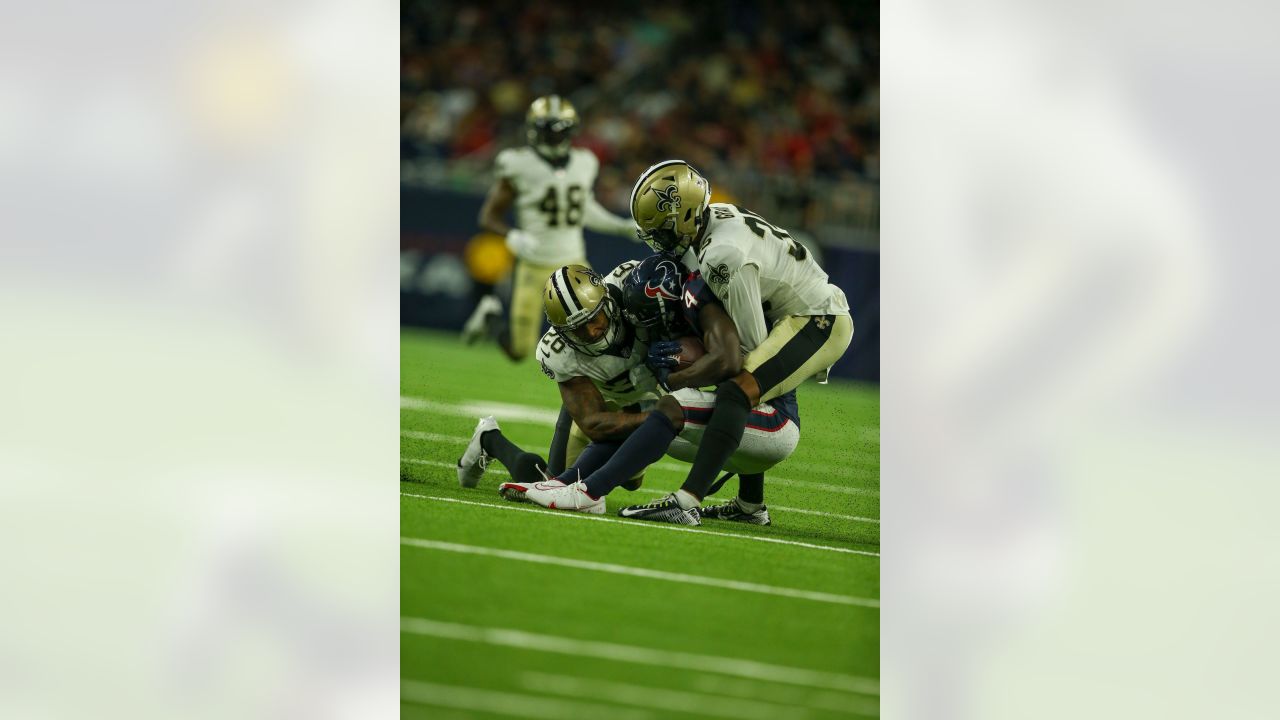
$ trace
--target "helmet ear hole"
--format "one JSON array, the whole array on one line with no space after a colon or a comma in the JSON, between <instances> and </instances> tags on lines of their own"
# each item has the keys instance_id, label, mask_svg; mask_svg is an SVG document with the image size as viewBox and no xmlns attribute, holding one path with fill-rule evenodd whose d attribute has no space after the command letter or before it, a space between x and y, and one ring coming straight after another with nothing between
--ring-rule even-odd
<instances>
[{"instance_id":1,"label":"helmet ear hole","mask_svg":"<svg viewBox=\"0 0 1280 720\"><path fill-rule=\"evenodd\" d=\"M689 220L692 214L692 208L688 208L690 209L686 209L683 220L686 222Z\"/></svg>"}]
</instances>

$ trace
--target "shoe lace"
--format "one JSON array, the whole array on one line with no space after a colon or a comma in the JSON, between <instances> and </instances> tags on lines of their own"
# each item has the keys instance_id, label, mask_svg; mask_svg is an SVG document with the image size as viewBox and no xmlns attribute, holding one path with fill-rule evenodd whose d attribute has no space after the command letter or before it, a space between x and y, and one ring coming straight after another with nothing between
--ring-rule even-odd
<instances>
[{"instance_id":1,"label":"shoe lace","mask_svg":"<svg viewBox=\"0 0 1280 720\"><path fill-rule=\"evenodd\" d=\"M654 509L662 507L670 503L674 503L678 504L675 499L674 494L670 494L640 506L646 508L654 508Z\"/></svg>"}]
</instances>

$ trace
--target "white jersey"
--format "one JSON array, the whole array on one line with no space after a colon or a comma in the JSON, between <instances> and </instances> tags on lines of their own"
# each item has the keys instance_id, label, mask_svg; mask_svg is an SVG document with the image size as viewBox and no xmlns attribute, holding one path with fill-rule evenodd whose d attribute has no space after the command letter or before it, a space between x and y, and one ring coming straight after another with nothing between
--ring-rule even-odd
<instances>
[{"instance_id":1,"label":"white jersey","mask_svg":"<svg viewBox=\"0 0 1280 720\"><path fill-rule=\"evenodd\" d=\"M537 357L543 373L558 384L574 377L586 377L594 383L606 401L612 401L621 406L658 399L660 395L656 379L644 363L648 351L644 345L635 340L624 356L608 354L597 356L584 355L574 350L553 327L542 338L538 346ZM615 293L622 281L638 263L633 260L620 265L605 278L606 286L612 286Z\"/></svg>"},{"instance_id":2,"label":"white jersey","mask_svg":"<svg viewBox=\"0 0 1280 720\"><path fill-rule=\"evenodd\" d=\"M516 190L515 211L519 228L530 235L535 241L532 247L521 255L521 259L536 265L556 266L583 261L586 257L583 236L583 226L589 203L594 204L592 191L598 172L598 159L590 150L571 147L566 164L558 168L540 156L530 147L504 149L496 156L496 175L511 183Z\"/></svg>"},{"instance_id":3,"label":"white jersey","mask_svg":"<svg viewBox=\"0 0 1280 720\"><path fill-rule=\"evenodd\" d=\"M687 267L699 269L709 288L722 302L737 325L746 350L753 350L768 332L762 320L771 325L781 318L797 315L850 315L844 292L829 282L828 276L803 247L784 230L735 205L715 203L710 205L711 210L704 242L700 251L689 250L683 259ZM747 306L745 289L734 285L739 273L745 266L753 266L758 277L758 303L752 299L753 307Z\"/></svg>"}]
</instances>

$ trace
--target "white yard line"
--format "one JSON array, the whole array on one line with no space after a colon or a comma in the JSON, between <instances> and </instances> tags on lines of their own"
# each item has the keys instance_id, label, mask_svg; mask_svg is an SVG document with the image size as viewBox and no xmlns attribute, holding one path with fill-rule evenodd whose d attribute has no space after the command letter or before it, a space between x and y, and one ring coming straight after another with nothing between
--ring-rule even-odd
<instances>
[{"instance_id":1,"label":"white yard line","mask_svg":"<svg viewBox=\"0 0 1280 720\"><path fill-rule=\"evenodd\" d=\"M785 486L799 487L843 494L879 497L879 489L851 487L826 483L799 480L766 474L766 481Z\"/></svg>"},{"instance_id":2,"label":"white yard line","mask_svg":"<svg viewBox=\"0 0 1280 720\"><path fill-rule=\"evenodd\" d=\"M850 521L879 524L880 520L873 518L840 514L820 511L768 504L766 506L772 511L783 511L787 513L795 513L834 518ZM643 487L633 492L638 492L656 495L668 495L673 490L660 490ZM704 503L710 502L704 498Z\"/></svg>"},{"instance_id":3,"label":"white yard line","mask_svg":"<svg viewBox=\"0 0 1280 720\"><path fill-rule=\"evenodd\" d=\"M533 423L554 427L559 415L558 409L549 409L535 406L478 400L466 400L459 403L448 403L422 398L400 396L400 409L432 412L475 419L485 416L492 415L504 421Z\"/></svg>"},{"instance_id":4,"label":"white yard line","mask_svg":"<svg viewBox=\"0 0 1280 720\"><path fill-rule=\"evenodd\" d=\"M864 453L856 453L851 456L842 458L838 467L820 463L812 463L789 459L784 461L783 465L789 469L795 469L803 472L824 473L846 477L852 477L850 467L865 468L879 468L879 458L877 453L874 459L868 458Z\"/></svg>"},{"instance_id":5,"label":"white yard line","mask_svg":"<svg viewBox=\"0 0 1280 720\"><path fill-rule=\"evenodd\" d=\"M400 435L407 438L436 442L463 445L468 444L471 436L460 436L417 431L401 430Z\"/></svg>"},{"instance_id":6,"label":"white yard line","mask_svg":"<svg viewBox=\"0 0 1280 720\"><path fill-rule=\"evenodd\" d=\"M880 608L877 600L837 594L805 590L641 568L494 548L414 538L400 537L400 543L412 547L491 557L587 570L687 584L699 585L835 604L874 608Z\"/></svg>"},{"instance_id":7,"label":"white yard line","mask_svg":"<svg viewBox=\"0 0 1280 720\"><path fill-rule=\"evenodd\" d=\"M878 716L880 711L878 698L857 695L839 691L814 689L759 682L747 679L708 674L689 674L681 679L690 684L692 691L708 694L734 697L744 700L776 703L794 707L804 707L844 715Z\"/></svg>"},{"instance_id":8,"label":"white yard line","mask_svg":"<svg viewBox=\"0 0 1280 720\"><path fill-rule=\"evenodd\" d=\"M851 487L826 483L798 480L766 473L766 481L781 485L801 487L854 495L879 496L879 489ZM400 436L421 440L464 445L469 442L471 435L463 436L414 431L402 430ZM686 464L670 462L658 462L648 467L652 469L682 473L687 473L690 466ZM825 466L807 465L806 467L822 468ZM816 472L827 472L821 469Z\"/></svg>"},{"instance_id":9,"label":"white yard line","mask_svg":"<svg viewBox=\"0 0 1280 720\"><path fill-rule=\"evenodd\" d=\"M593 720L604 717L626 718L630 720L646 720L657 717L652 712L590 702L552 698L528 694L432 683L401 679L400 698L408 702L474 712L481 712L542 720Z\"/></svg>"},{"instance_id":10,"label":"white yard line","mask_svg":"<svg viewBox=\"0 0 1280 720\"><path fill-rule=\"evenodd\" d=\"M448 403L423 398L400 396L400 408L410 410L432 412L474 419L493 414L499 421L524 422L554 427L560 411L541 406L474 400L465 400L459 403ZM848 465L856 465L863 468L878 467L878 462L855 455L846 462L839 465L794 462L790 466L798 469L851 479ZM864 437L873 436L878 439L880 429L860 427L854 431ZM674 466L679 470L683 466Z\"/></svg>"},{"instance_id":11,"label":"white yard line","mask_svg":"<svg viewBox=\"0 0 1280 720\"><path fill-rule=\"evenodd\" d=\"M846 515L821 511L783 506L769 505L771 509L810 515L828 517L850 521L878 524L881 522L877 519L859 516ZM413 464L418 464L451 469L456 467L453 463L416 458L402 457L401 462ZM660 495L668 494L672 490L660 490L648 488L641 488L638 492ZM490 468L487 472L499 474L507 477L511 477L507 471L499 466ZM767 478L768 482L774 478Z\"/></svg>"},{"instance_id":12,"label":"white yard line","mask_svg":"<svg viewBox=\"0 0 1280 720\"><path fill-rule=\"evenodd\" d=\"M768 505L771 509L802 514L835 518L850 521L876 524L880 523L879 519L839 514L821 511L772 505ZM415 458L401 458L402 463L421 464L450 469L457 467L452 463ZM672 490L660 490L648 488L640 488L637 492L659 495L669 494ZM508 471L500 467L494 467L487 471L511 477Z\"/></svg>"},{"instance_id":13,"label":"white yard line","mask_svg":"<svg viewBox=\"0 0 1280 720\"><path fill-rule=\"evenodd\" d=\"M527 690L571 697L606 697L611 702L626 705L684 714L693 714L705 717L721 717L733 720L801 720L811 715L806 709L772 703L748 700L736 697L677 690L667 687L655 687L566 675L527 671L519 673L519 685Z\"/></svg>"},{"instance_id":14,"label":"white yard line","mask_svg":"<svg viewBox=\"0 0 1280 720\"><path fill-rule=\"evenodd\" d=\"M879 519L858 516L854 516L807 509L795 508L784 506L769 505L769 509L781 511L785 513L794 513L833 518L849 521L876 524L881 524Z\"/></svg>"},{"instance_id":15,"label":"white yard line","mask_svg":"<svg viewBox=\"0 0 1280 720\"><path fill-rule=\"evenodd\" d=\"M879 695L879 683L877 679L734 658L665 650L615 643L572 639L505 628L468 625L410 617L401 617L401 632L471 642L622 662L668 668L680 668L699 672L716 673L765 681L873 695Z\"/></svg>"},{"instance_id":16,"label":"white yard line","mask_svg":"<svg viewBox=\"0 0 1280 720\"><path fill-rule=\"evenodd\" d=\"M556 511L507 503L507 504L488 503L401 492L401 496L510 511L516 511L536 513L540 516L621 523L629 527L646 528L749 540L878 558L880 553L834 546L829 546L784 539L723 532L653 521L627 520L620 518L569 511Z\"/></svg>"},{"instance_id":17,"label":"white yard line","mask_svg":"<svg viewBox=\"0 0 1280 720\"><path fill-rule=\"evenodd\" d=\"M432 466L437 467L456 469L456 464L448 462L416 458L402 457L401 462L406 463ZM490 473L499 474L507 477L511 477L508 471L501 467L496 467L490 466L485 473Z\"/></svg>"}]
</instances>

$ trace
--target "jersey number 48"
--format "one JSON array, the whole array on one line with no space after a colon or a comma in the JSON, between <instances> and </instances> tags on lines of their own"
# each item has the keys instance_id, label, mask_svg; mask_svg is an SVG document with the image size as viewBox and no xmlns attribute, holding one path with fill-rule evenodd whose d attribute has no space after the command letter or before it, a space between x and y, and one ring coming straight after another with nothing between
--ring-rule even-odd
<instances>
[{"instance_id":1,"label":"jersey number 48","mask_svg":"<svg viewBox=\"0 0 1280 720\"><path fill-rule=\"evenodd\" d=\"M563 224L570 227L582 225L583 215L583 188L579 185L571 185L566 188L563 218ZM555 185L548 188L539 205L539 210L547 215L547 223L549 227L559 227L562 221L561 214L561 203Z\"/></svg>"}]
</instances>

